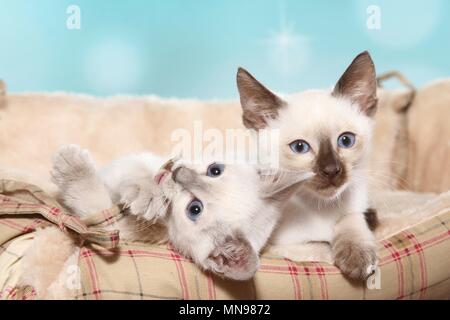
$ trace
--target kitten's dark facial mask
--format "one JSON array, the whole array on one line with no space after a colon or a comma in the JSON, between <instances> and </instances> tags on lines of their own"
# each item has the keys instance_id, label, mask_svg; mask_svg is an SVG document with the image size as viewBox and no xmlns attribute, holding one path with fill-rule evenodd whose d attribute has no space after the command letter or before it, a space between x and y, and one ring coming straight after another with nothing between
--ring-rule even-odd
<instances>
[{"instance_id":1,"label":"kitten's dark facial mask","mask_svg":"<svg viewBox=\"0 0 450 320\"><path fill-rule=\"evenodd\" d=\"M348 181L347 166L345 162L340 155L340 149L350 149L355 145L357 137L353 133L349 132L345 132L339 136L335 144L332 143L330 139L324 138L319 142L319 149L315 161L315 165L313 170L316 174L315 178L310 181L317 186L314 187L320 192L331 194L331 195L344 185Z\"/></svg>"},{"instance_id":2,"label":"kitten's dark facial mask","mask_svg":"<svg viewBox=\"0 0 450 320\"><path fill-rule=\"evenodd\" d=\"M339 155L334 149L329 139L325 139L320 142L318 154L316 158L316 163L314 167L314 172L316 172L317 187L318 189L337 188L341 187L347 180L345 163L342 160Z\"/></svg>"},{"instance_id":3,"label":"kitten's dark facial mask","mask_svg":"<svg viewBox=\"0 0 450 320\"><path fill-rule=\"evenodd\" d=\"M338 142L334 144L331 141L329 137L322 137L318 144L318 150L314 150L305 140L297 140L289 144L291 151L301 157L310 154L314 154L313 156L309 155L309 157L313 157L312 164L312 170L316 175L304 183L304 186L324 197L331 197L335 196L339 189L343 187L348 180L346 163L342 158L340 154L340 149L345 148L347 149L352 147L356 138L350 133L345 133L338 138ZM352 138L351 142L347 141Z\"/></svg>"}]
</instances>

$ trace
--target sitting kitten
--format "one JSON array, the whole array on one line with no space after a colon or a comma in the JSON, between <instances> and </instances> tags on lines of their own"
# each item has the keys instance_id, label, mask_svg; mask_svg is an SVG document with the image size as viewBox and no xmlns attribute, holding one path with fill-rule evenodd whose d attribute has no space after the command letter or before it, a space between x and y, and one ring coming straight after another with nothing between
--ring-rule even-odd
<instances>
[{"instance_id":1,"label":"sitting kitten","mask_svg":"<svg viewBox=\"0 0 450 320\"><path fill-rule=\"evenodd\" d=\"M243 122L247 128L258 130L263 129L278 129L280 140L279 146L280 164L281 168L295 171L312 170L316 175L303 183L296 194L285 208L283 218L269 242L278 245L290 245L315 241L324 241L330 243L335 264L350 278L364 279L372 272L377 260L375 239L365 220L373 226L377 223L375 211L368 209L367 183L366 179L368 154L372 131L372 118L377 106L376 89L377 84L374 65L368 52L363 52L357 56L341 77L332 91L324 90L310 90L283 98L278 96L267 89L245 70L240 68L237 74L237 81L243 112Z\"/></svg>"},{"instance_id":2,"label":"sitting kitten","mask_svg":"<svg viewBox=\"0 0 450 320\"><path fill-rule=\"evenodd\" d=\"M130 216L125 223L114 225L121 231L121 238L134 236L128 231L139 222L132 217L137 216L148 221L158 221L166 227L167 236L177 250L205 269L232 279L243 280L251 278L259 266L259 252L266 243L280 215L280 207L295 190L300 182L309 176L304 174L286 175L279 172L257 170L254 166L244 164L228 165L213 162L208 165L192 165L180 159L172 159L165 163L159 158L149 153L123 157L113 162L98 172L89 152L72 145L62 147L54 157L52 176L59 188L62 201L73 213L85 217L90 214L109 208L114 204L123 203L129 208Z\"/></svg>"}]
</instances>

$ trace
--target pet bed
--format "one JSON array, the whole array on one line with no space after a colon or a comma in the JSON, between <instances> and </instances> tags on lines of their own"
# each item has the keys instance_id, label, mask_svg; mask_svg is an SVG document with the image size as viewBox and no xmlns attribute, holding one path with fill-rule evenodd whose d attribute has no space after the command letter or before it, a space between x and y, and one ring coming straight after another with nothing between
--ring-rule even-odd
<instances>
[{"instance_id":1,"label":"pet bed","mask_svg":"<svg viewBox=\"0 0 450 320\"><path fill-rule=\"evenodd\" d=\"M61 143L76 143L91 150L101 164L123 154L147 149L164 154L170 150L170 134L176 127L192 131L192 122L202 119L204 128L242 128L238 102L204 102L193 100L161 99L157 97L126 97L96 98L88 96L61 93L49 94L7 94L4 86L0 91L0 174L1 181L0 214L0 292L3 299L69 298L78 299L378 299L448 299L450 295L450 215L449 194L444 192L450 189L450 128L447 123L450 116L450 80L440 80L418 90L380 90L371 167L378 177L372 187L372 195L382 212L393 214L416 212L418 219L405 224L385 223L389 230L397 230L379 241L379 269L368 285L355 283L344 278L337 268L324 262L295 262L272 254L270 250L262 255L260 269L252 280L241 282L226 280L201 271L189 260L182 257L169 245L150 245L139 243L118 243L117 234L105 231L104 226L121 216L117 207L106 210L85 221L68 216L55 200L55 186L49 181L50 158ZM44 259L32 274L26 272L25 252L42 248L51 254L55 250L66 250L74 240L80 248L75 253L67 252L68 259L60 260ZM44 226L53 231L47 239L60 239L36 248L29 247ZM421 193L401 191L382 193L387 189L416 191Z\"/></svg>"}]
</instances>

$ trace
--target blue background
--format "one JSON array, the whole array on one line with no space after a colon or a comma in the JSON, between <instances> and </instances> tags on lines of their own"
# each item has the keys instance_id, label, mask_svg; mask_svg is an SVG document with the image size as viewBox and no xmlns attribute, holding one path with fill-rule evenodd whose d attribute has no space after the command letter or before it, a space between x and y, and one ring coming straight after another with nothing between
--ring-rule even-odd
<instances>
[{"instance_id":1,"label":"blue background","mask_svg":"<svg viewBox=\"0 0 450 320\"><path fill-rule=\"evenodd\" d=\"M356 54L366 49L370 50L379 72L396 69L402 72L418 86L440 77L450 76L450 1L441 0L413 1L392 0L348 1L323 0L319 1L233 0L174 0L158 1L132 0L126 1L82 0L78 1L30 0L0 0L0 77L7 82L9 91L72 91L101 95L120 94L157 94L165 97L236 98L235 75L237 66L244 66L267 85L277 91L292 92L308 88L331 86ZM78 5L81 11L81 30L71 30L66 27L67 6ZM381 30L371 30L366 27L367 6L378 5L381 11Z\"/></svg>"}]
</instances>

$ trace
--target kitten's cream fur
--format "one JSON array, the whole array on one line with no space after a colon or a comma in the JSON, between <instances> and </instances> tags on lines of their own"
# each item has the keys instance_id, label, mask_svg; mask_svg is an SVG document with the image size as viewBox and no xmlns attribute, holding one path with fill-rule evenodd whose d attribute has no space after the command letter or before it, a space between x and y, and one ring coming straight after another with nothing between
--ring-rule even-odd
<instances>
[{"instance_id":1,"label":"kitten's cream fur","mask_svg":"<svg viewBox=\"0 0 450 320\"><path fill-rule=\"evenodd\" d=\"M315 241L323 241L331 243L334 263L347 275L353 278L366 278L373 269L376 262L376 245L374 237L366 223L364 213L368 208L367 185L365 176L372 132L372 118L376 105L376 88L375 71L368 52L364 52L355 59L339 81L333 91L325 90L310 90L302 93L284 97L275 95L244 70L240 68L237 78L243 109L244 124L251 129L278 129L280 136L279 151L281 168L295 171L313 170L317 174L303 183L298 192L284 209L284 216L270 240L270 244L283 245L290 245ZM349 148L338 147L338 139L340 135L351 131L356 137L355 144ZM301 154L293 152L289 144L299 139L306 141L311 148L308 152ZM329 175L326 170L331 167L333 174Z\"/></svg>"},{"instance_id":2,"label":"kitten's cream fur","mask_svg":"<svg viewBox=\"0 0 450 320\"><path fill-rule=\"evenodd\" d=\"M298 185L307 175L285 175L278 172L262 171L251 165L243 164L227 164L222 174L216 178L205 175L210 162L200 165L190 163L181 159L171 160L163 165L163 160L149 153L145 154L126 156L115 161L98 172L88 151L82 150L77 146L69 145L61 148L55 156L52 173L53 179L59 188L62 201L73 213L84 217L92 213L109 208L114 204L122 203L129 207L131 215L125 221L112 227L121 230L121 240L144 240L153 229L142 230L137 234L133 234L133 226L139 224L135 217L141 218L147 221L155 221L163 225L167 231L163 233L182 254L193 259L202 268L232 279L243 280L253 277L259 265L259 252L265 244L280 216L280 205L294 192ZM203 213L194 221L189 218L186 211L188 206L195 198L203 203Z\"/></svg>"}]
</instances>

